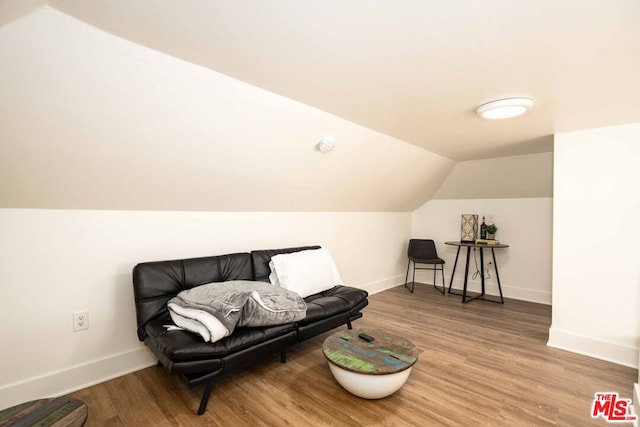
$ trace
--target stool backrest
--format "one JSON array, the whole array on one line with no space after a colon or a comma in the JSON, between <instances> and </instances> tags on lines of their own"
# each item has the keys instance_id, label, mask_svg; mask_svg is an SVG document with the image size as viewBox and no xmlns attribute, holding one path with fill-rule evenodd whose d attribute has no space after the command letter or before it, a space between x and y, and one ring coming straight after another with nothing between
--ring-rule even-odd
<instances>
[{"instance_id":1,"label":"stool backrest","mask_svg":"<svg viewBox=\"0 0 640 427\"><path fill-rule=\"evenodd\" d=\"M414 258L430 259L437 258L437 253L434 241L430 239L412 239L409 241L408 252L408 256Z\"/></svg>"}]
</instances>

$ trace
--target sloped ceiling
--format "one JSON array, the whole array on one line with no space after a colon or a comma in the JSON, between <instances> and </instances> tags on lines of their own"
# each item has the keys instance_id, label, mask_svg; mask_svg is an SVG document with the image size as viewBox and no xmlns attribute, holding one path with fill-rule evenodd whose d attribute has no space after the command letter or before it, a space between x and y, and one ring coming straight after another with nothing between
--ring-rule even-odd
<instances>
[{"instance_id":1,"label":"sloped ceiling","mask_svg":"<svg viewBox=\"0 0 640 427\"><path fill-rule=\"evenodd\" d=\"M342 211L410 211L431 197L455 163L444 157L300 103L103 32L45 5L0 28L0 125L2 152L0 163L0 200L3 207L238 211L242 210L283 211L309 210ZM336 148L328 154L315 151L316 142L325 134L333 134Z\"/></svg>"},{"instance_id":2,"label":"sloped ceiling","mask_svg":"<svg viewBox=\"0 0 640 427\"><path fill-rule=\"evenodd\" d=\"M243 0L225 1L191 0L187 2L168 0L51 0L52 5L87 22L128 39L187 60L304 103L457 161L551 151L551 134L640 121L640 4L638 0L595 1L573 0L348 0ZM511 121L493 122L479 120L474 113L475 107L490 100L514 96L530 96L538 102L531 114Z\"/></svg>"},{"instance_id":3,"label":"sloped ceiling","mask_svg":"<svg viewBox=\"0 0 640 427\"><path fill-rule=\"evenodd\" d=\"M74 208L191 210L412 210L431 198L457 161L550 152L554 133L640 121L640 3L635 0L604 1L500 0L447 2L435 0L357 0L353 1L239 0L233 2L150 0L0 0L0 138L0 206ZM473 114L476 106L491 99L527 95L537 101L530 114L508 121L482 121ZM325 133L335 136L336 150L326 155L312 149Z\"/></svg>"},{"instance_id":4,"label":"sloped ceiling","mask_svg":"<svg viewBox=\"0 0 640 427\"><path fill-rule=\"evenodd\" d=\"M433 196L433 199L489 199L512 198L547 198L553 196L553 153L538 153L534 154L468 161L457 162L454 168Z\"/></svg>"}]
</instances>

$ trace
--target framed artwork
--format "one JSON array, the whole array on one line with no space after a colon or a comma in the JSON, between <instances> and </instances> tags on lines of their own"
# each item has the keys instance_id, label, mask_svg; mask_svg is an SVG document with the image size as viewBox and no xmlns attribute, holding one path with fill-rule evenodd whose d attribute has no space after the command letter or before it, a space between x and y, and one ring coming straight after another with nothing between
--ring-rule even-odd
<instances>
[{"instance_id":1,"label":"framed artwork","mask_svg":"<svg viewBox=\"0 0 640 427\"><path fill-rule=\"evenodd\" d=\"M477 239L478 233L478 214L462 214L461 221L461 242L473 242Z\"/></svg>"}]
</instances>

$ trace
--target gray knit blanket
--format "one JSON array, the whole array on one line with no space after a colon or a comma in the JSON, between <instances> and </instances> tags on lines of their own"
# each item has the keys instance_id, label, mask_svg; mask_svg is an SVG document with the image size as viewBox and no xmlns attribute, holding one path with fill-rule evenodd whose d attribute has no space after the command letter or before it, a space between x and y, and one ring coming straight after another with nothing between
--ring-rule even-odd
<instances>
[{"instance_id":1,"label":"gray knit blanket","mask_svg":"<svg viewBox=\"0 0 640 427\"><path fill-rule=\"evenodd\" d=\"M268 283L253 281L228 281L205 284L181 292L175 297L168 301L168 308L172 319L178 327L197 333L206 341L214 342L232 334L236 327L254 327L284 324L299 321L305 318L307 306L304 300L296 293Z\"/></svg>"}]
</instances>

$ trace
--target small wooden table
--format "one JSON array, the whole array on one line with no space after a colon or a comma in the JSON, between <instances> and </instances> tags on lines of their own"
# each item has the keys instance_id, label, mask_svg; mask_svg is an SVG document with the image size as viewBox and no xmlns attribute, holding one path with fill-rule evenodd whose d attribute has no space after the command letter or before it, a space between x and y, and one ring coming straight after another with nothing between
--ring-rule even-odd
<instances>
[{"instance_id":1,"label":"small wooden table","mask_svg":"<svg viewBox=\"0 0 640 427\"><path fill-rule=\"evenodd\" d=\"M358 396L369 399L376 399L388 396L398 390L406 382L412 367L417 362L419 351L409 340L393 335L381 330L368 328L337 332L326 339L323 345L323 353L335 378L345 389ZM372 336L374 340L369 342L359 337L362 333Z\"/></svg>"},{"instance_id":2,"label":"small wooden table","mask_svg":"<svg viewBox=\"0 0 640 427\"><path fill-rule=\"evenodd\" d=\"M464 303L477 299L503 304L504 304L499 274L494 249L499 248L508 248L509 245L497 243L498 244L480 244L472 242L449 241L444 244L458 247L453 269L448 290L448 293L452 293L451 289L461 247L467 247L463 292L462 294L453 293L455 295L461 295L463 304ZM485 294L484 260L484 254L483 250L490 247L493 258L493 261L500 297L499 301L484 298ZM480 270L481 282L481 293L467 299L467 288L469 269L470 252L472 248L480 248L480 262L481 266Z\"/></svg>"},{"instance_id":3,"label":"small wooden table","mask_svg":"<svg viewBox=\"0 0 640 427\"><path fill-rule=\"evenodd\" d=\"M79 427L84 425L87 418L88 412L87 405L82 401L77 399L66 397L48 399L41 399L17 405L0 411L0 427L11 426L24 426L71 427Z\"/></svg>"}]
</instances>

